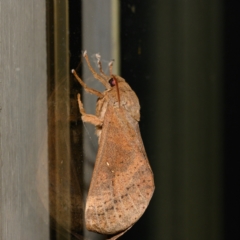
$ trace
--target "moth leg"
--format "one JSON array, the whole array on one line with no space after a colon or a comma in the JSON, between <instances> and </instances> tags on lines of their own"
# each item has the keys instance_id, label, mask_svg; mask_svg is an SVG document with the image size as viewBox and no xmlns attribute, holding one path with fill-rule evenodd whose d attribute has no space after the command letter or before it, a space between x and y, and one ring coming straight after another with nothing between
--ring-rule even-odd
<instances>
[{"instance_id":1,"label":"moth leg","mask_svg":"<svg viewBox=\"0 0 240 240\"><path fill-rule=\"evenodd\" d=\"M102 126L103 122L103 121L96 116L91 114L86 114L86 113L80 98L80 94L77 95L77 96L80 113L82 114L82 120L83 122L87 122L93 124L95 126Z\"/></svg>"},{"instance_id":2,"label":"moth leg","mask_svg":"<svg viewBox=\"0 0 240 240\"><path fill-rule=\"evenodd\" d=\"M108 67L109 65L109 70L110 76L112 76L112 72L113 62L115 60L113 60L109 62Z\"/></svg>"},{"instance_id":3,"label":"moth leg","mask_svg":"<svg viewBox=\"0 0 240 240\"><path fill-rule=\"evenodd\" d=\"M88 87L77 74L75 70L73 68L72 72L75 77L85 90L85 91L93 94L99 97L100 98L102 98L104 95L100 92L94 89Z\"/></svg>"},{"instance_id":4,"label":"moth leg","mask_svg":"<svg viewBox=\"0 0 240 240\"><path fill-rule=\"evenodd\" d=\"M102 68L101 58L100 54L96 54L97 61L98 67L102 77L105 79L106 82L109 78L104 72Z\"/></svg>"},{"instance_id":5,"label":"moth leg","mask_svg":"<svg viewBox=\"0 0 240 240\"><path fill-rule=\"evenodd\" d=\"M87 63L89 69L92 73L95 79L99 80L106 88L106 89L110 89L111 87L109 83L100 75L93 69L89 61L88 56L86 50L83 54L84 57Z\"/></svg>"}]
</instances>

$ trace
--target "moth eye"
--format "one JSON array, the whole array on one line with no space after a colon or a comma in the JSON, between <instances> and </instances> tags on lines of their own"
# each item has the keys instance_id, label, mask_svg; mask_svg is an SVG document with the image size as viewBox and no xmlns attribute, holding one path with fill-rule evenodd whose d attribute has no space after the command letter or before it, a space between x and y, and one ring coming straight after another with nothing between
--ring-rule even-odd
<instances>
[{"instance_id":1,"label":"moth eye","mask_svg":"<svg viewBox=\"0 0 240 240\"><path fill-rule=\"evenodd\" d=\"M116 85L115 79L113 78L112 78L108 81L111 86L112 87Z\"/></svg>"}]
</instances>

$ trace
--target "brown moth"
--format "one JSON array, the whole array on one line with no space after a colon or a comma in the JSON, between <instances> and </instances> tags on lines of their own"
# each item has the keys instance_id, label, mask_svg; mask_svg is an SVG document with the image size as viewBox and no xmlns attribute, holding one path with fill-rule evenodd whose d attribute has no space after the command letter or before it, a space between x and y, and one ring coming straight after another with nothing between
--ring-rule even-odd
<instances>
[{"instance_id":1,"label":"brown moth","mask_svg":"<svg viewBox=\"0 0 240 240\"><path fill-rule=\"evenodd\" d=\"M116 239L127 231L142 215L145 211L152 197L154 190L154 182L153 175L145 150L141 137L138 123L140 119L140 107L138 99L135 93L124 79L111 73L112 68L112 64L109 64L110 72L110 76L105 75L102 70L100 59L100 55L96 54L100 71L100 75L95 71L90 64L86 51L83 55L93 76L105 86L106 90L102 93L96 90L89 88L72 69L72 73L87 92L97 95L98 99L96 109L96 115L87 114L80 99L80 94L78 94L78 102L83 122L88 122L96 126L96 133L99 138L98 142L99 146L95 165L86 202L85 215L86 226L88 230L109 235L116 235L111 239Z\"/></svg>"}]
</instances>

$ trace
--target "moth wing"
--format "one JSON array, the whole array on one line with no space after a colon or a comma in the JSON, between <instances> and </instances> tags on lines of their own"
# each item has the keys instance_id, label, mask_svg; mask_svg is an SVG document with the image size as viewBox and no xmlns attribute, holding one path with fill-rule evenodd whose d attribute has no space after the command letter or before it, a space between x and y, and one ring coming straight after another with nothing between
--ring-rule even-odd
<instances>
[{"instance_id":1,"label":"moth wing","mask_svg":"<svg viewBox=\"0 0 240 240\"><path fill-rule=\"evenodd\" d=\"M129 112L122 108L113 108L112 106L107 109L104 120L98 152L86 204L85 215L86 225L87 229L104 234L114 234L125 230L131 226L141 217L148 205L154 191L154 185L153 174L147 158L140 134L138 122L130 116Z\"/></svg>"}]
</instances>

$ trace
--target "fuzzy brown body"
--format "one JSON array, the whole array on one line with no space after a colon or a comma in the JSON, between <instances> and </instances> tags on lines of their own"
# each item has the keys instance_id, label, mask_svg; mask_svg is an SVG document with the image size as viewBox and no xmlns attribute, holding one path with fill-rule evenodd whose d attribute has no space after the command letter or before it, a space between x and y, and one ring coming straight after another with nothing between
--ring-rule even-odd
<instances>
[{"instance_id":1,"label":"fuzzy brown body","mask_svg":"<svg viewBox=\"0 0 240 240\"><path fill-rule=\"evenodd\" d=\"M135 93L125 81L125 80L118 76L113 76L118 83L118 86L109 87L97 101L96 116L86 114L79 97L79 105L83 121L93 123L96 127L99 138L99 147L86 203L85 216L86 226L88 230L98 232L104 234L115 234L124 232L132 226L142 215L146 209L153 194L154 190L154 183L153 174L150 166L147 157L141 137L138 122L140 119L140 107L138 99ZM119 91L120 101L119 100L117 91Z\"/></svg>"},{"instance_id":2,"label":"fuzzy brown body","mask_svg":"<svg viewBox=\"0 0 240 240\"><path fill-rule=\"evenodd\" d=\"M99 147L93 174L91 183L87 199L85 213L86 225L89 230L95 231L106 234L112 234L123 231L136 222L144 212L148 205L154 190L153 176L145 151L140 134L138 122L140 118L140 108L138 98L127 83L118 77L117 77L120 95L120 108L117 97L116 86L104 92L104 97L98 100L96 114L103 122L101 126L97 127L97 134L99 137Z\"/></svg>"}]
</instances>

